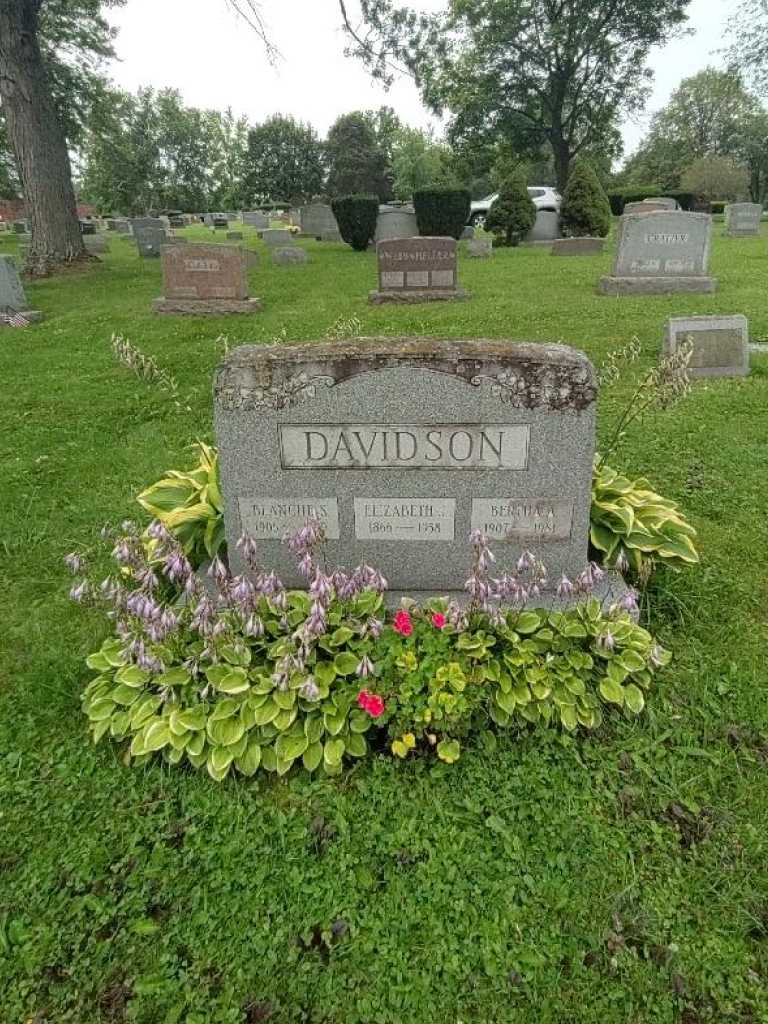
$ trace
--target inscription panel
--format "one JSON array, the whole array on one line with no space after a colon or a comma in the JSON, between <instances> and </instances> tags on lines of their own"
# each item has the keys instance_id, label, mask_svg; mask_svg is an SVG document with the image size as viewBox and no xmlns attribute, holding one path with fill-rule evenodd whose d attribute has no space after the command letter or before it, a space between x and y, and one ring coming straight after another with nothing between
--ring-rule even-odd
<instances>
[{"instance_id":1,"label":"inscription panel","mask_svg":"<svg viewBox=\"0 0 768 1024\"><path fill-rule=\"evenodd\" d=\"M456 287L457 260L457 243L453 238L429 236L381 240L377 244L379 285L382 290L426 290L435 288L452 289Z\"/></svg>"},{"instance_id":2,"label":"inscription panel","mask_svg":"<svg viewBox=\"0 0 768 1024\"><path fill-rule=\"evenodd\" d=\"M334 425L312 424L281 424L278 429L282 467L286 469L489 469L522 470L527 467L530 438L530 424L484 424L418 425L352 424Z\"/></svg>"},{"instance_id":3,"label":"inscription panel","mask_svg":"<svg viewBox=\"0 0 768 1024\"><path fill-rule=\"evenodd\" d=\"M658 210L653 212L631 213L622 217L614 272L614 276L665 277L688 277L706 275L708 268L711 228L711 218L704 214Z\"/></svg>"},{"instance_id":4,"label":"inscription panel","mask_svg":"<svg viewBox=\"0 0 768 1024\"><path fill-rule=\"evenodd\" d=\"M326 536L329 540L340 539L339 525L338 502L336 498L242 497L238 499L242 532L250 535L256 540L263 539L282 540L286 533L299 529L311 518L319 519L324 525Z\"/></svg>"},{"instance_id":5,"label":"inscription panel","mask_svg":"<svg viewBox=\"0 0 768 1024\"><path fill-rule=\"evenodd\" d=\"M377 498L354 498L355 528L356 538L360 540L433 541L454 541L456 500L445 498Z\"/></svg>"},{"instance_id":6,"label":"inscription panel","mask_svg":"<svg viewBox=\"0 0 768 1024\"><path fill-rule=\"evenodd\" d=\"M492 539L552 541L566 540L571 537L574 503L568 500L552 500L544 498L511 498L489 499L473 499L471 518L472 529L480 529Z\"/></svg>"}]
</instances>

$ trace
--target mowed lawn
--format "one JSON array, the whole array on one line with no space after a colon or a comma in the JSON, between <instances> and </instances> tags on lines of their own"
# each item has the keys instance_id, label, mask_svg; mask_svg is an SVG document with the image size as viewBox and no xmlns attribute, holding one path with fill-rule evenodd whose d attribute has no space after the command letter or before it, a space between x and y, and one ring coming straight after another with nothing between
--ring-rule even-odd
<instances>
[{"instance_id":1,"label":"mowed lawn","mask_svg":"<svg viewBox=\"0 0 768 1024\"><path fill-rule=\"evenodd\" d=\"M596 735L571 738L543 731L504 734L495 753L470 748L456 766L375 757L331 780L300 775L215 784L204 774L164 767L126 768L114 746L90 746L78 696L90 674L82 661L107 632L104 619L69 604L62 555L76 547L94 548L100 526L138 513L133 496L167 468L186 466L194 439L211 439L211 377L227 345L322 338L340 318L359 317L363 333L563 341L586 351L596 363L637 336L645 369L657 358L668 315L744 313L755 339L768 337L768 237L726 240L717 224L712 262L717 294L609 299L594 292L613 255L557 261L543 248L498 251L490 262L461 258L460 279L472 296L466 303L374 308L365 301L375 282L375 257L339 245L304 242L313 261L306 267L272 267L265 248L246 227L248 242L263 258L250 274L251 293L264 299L263 314L217 320L153 316L150 301L162 293L159 262L138 260L133 243L117 240L98 268L29 286L30 304L46 313L42 325L0 332L2 495L0 630L0 1018L1 1024L424 1024L687 1024L768 1022L768 354L754 355L751 377L697 382L684 402L635 426L612 463L680 502L699 531L702 565L683 574L659 573L643 614L675 658L639 721L612 720ZM178 378L178 401L138 380L110 354L111 333L124 334ZM600 397L600 435L606 438L630 387L629 379ZM199 227L184 234L205 241L211 233ZM1 235L0 251L13 251L16 241Z\"/></svg>"}]
</instances>

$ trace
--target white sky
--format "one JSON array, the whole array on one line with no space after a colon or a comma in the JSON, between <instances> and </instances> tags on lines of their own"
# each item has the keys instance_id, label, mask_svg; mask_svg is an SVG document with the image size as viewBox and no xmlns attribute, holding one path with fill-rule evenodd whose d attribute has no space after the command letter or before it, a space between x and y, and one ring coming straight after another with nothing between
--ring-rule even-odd
<instances>
[{"instance_id":1,"label":"white sky","mask_svg":"<svg viewBox=\"0 0 768 1024\"><path fill-rule=\"evenodd\" d=\"M128 0L127 7L110 13L110 21L120 29L116 46L120 60L112 64L111 75L119 86L134 91L141 85L177 88L188 105L222 110L228 106L256 123L275 113L283 113L311 123L323 135L339 114L389 104L409 124L425 127L435 121L422 106L415 88L406 80L398 81L389 92L372 81L358 62L343 55L344 43L337 0L262 0L270 37L284 57L273 68L266 62L261 42L228 6L225 0ZM691 0L689 25L696 33L653 52L651 62L657 81L642 122L623 126L627 153L637 145L652 112L662 106L681 79L720 59L714 51L723 45L724 23L737 6L738 0ZM414 0L414 5L423 10L439 10L446 0ZM355 0L346 4L351 14L355 9Z\"/></svg>"}]
</instances>

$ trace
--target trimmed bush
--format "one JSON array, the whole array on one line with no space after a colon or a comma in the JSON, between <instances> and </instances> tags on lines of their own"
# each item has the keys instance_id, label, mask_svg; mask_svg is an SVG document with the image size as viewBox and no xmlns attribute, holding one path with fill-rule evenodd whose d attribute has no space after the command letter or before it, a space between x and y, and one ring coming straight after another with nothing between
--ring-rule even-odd
<instances>
[{"instance_id":1,"label":"trimmed bush","mask_svg":"<svg viewBox=\"0 0 768 1024\"><path fill-rule=\"evenodd\" d=\"M331 203L332 210L337 222L342 239L356 251L365 251L375 235L379 206L379 198L371 194L353 194L333 199Z\"/></svg>"},{"instance_id":2,"label":"trimmed bush","mask_svg":"<svg viewBox=\"0 0 768 1024\"><path fill-rule=\"evenodd\" d=\"M485 228L496 236L497 245L516 246L532 228L536 219L536 208L528 193L526 179L521 169L512 173L500 187L498 197L492 205L486 219Z\"/></svg>"},{"instance_id":3,"label":"trimmed bush","mask_svg":"<svg viewBox=\"0 0 768 1024\"><path fill-rule=\"evenodd\" d=\"M609 201L592 166L584 160L577 160L573 165L564 193L561 211L562 234L567 237L582 237L587 236L606 237L610 231L611 219L611 209Z\"/></svg>"},{"instance_id":4,"label":"trimmed bush","mask_svg":"<svg viewBox=\"0 0 768 1024\"><path fill-rule=\"evenodd\" d=\"M459 239L467 223L470 214L471 198L469 190L455 187L436 187L414 191L413 199L419 233L423 236L451 237Z\"/></svg>"},{"instance_id":5,"label":"trimmed bush","mask_svg":"<svg viewBox=\"0 0 768 1024\"><path fill-rule=\"evenodd\" d=\"M709 204L710 208L709 212L714 215L724 215L725 206L728 204L724 201L713 201Z\"/></svg>"},{"instance_id":6,"label":"trimmed bush","mask_svg":"<svg viewBox=\"0 0 768 1024\"><path fill-rule=\"evenodd\" d=\"M657 186L635 186L619 191L608 192L608 197L613 215L622 216L625 204L633 202L639 202L649 198L663 197L675 199L683 210L691 211L696 201L696 196L690 192L678 190L664 190Z\"/></svg>"}]
</instances>

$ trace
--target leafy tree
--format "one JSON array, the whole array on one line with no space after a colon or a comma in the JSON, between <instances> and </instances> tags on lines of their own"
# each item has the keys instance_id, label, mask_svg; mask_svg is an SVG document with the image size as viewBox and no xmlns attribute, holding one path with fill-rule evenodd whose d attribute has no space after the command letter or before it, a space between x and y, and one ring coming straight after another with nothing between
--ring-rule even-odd
<instances>
[{"instance_id":1,"label":"leafy tree","mask_svg":"<svg viewBox=\"0 0 768 1024\"><path fill-rule=\"evenodd\" d=\"M397 134L394 141L391 165L394 195L397 199L406 200L411 199L416 191L433 185L450 185L456 183L456 176L452 167L452 155L448 146L435 142L431 134L418 129L403 127Z\"/></svg>"},{"instance_id":2,"label":"leafy tree","mask_svg":"<svg viewBox=\"0 0 768 1024\"><path fill-rule=\"evenodd\" d=\"M728 29L731 45L728 51L730 66L748 79L756 91L762 95L768 95L768 0L743 0L729 20Z\"/></svg>"},{"instance_id":3,"label":"leafy tree","mask_svg":"<svg viewBox=\"0 0 768 1024\"><path fill-rule=\"evenodd\" d=\"M708 200L733 200L745 198L749 190L750 178L748 170L727 157L713 156L699 158L681 175L681 188Z\"/></svg>"},{"instance_id":4,"label":"leafy tree","mask_svg":"<svg viewBox=\"0 0 768 1024\"><path fill-rule=\"evenodd\" d=\"M500 187L498 197L492 205L486 218L485 228L495 234L500 245L517 246L534 225L536 218L536 208L528 193L525 174L521 167L511 173Z\"/></svg>"},{"instance_id":5,"label":"leafy tree","mask_svg":"<svg viewBox=\"0 0 768 1024\"><path fill-rule=\"evenodd\" d=\"M292 117L277 115L250 130L248 140L246 184L249 198L260 202L285 201L305 202L323 191L325 176L325 160L323 146L311 125L295 121Z\"/></svg>"},{"instance_id":6,"label":"leafy tree","mask_svg":"<svg viewBox=\"0 0 768 1024\"><path fill-rule=\"evenodd\" d=\"M723 157L745 166L750 176L754 173L755 187L759 189L765 176L765 141L768 136L766 114L757 98L745 89L740 76L733 72L708 68L682 81L667 105L653 117L648 134L633 157L626 163L624 178L629 183L657 182L664 189L680 187L682 171L703 158Z\"/></svg>"},{"instance_id":7,"label":"leafy tree","mask_svg":"<svg viewBox=\"0 0 768 1024\"><path fill-rule=\"evenodd\" d=\"M632 112L643 106L651 73L645 65L650 48L668 40L685 21L689 0L570 0L569 4L547 0L450 0L445 13L421 16L388 0L361 0L361 11L368 31L362 36L345 17L351 52L363 60L377 77L392 79L394 61L412 74L427 105L437 113L445 109L452 111L451 138L474 136L516 137L518 149L548 144L552 150L558 187L566 185L571 160L583 151L614 137L618 114Z\"/></svg>"},{"instance_id":8,"label":"leafy tree","mask_svg":"<svg viewBox=\"0 0 768 1024\"><path fill-rule=\"evenodd\" d=\"M70 138L74 139L82 122L86 96L93 92L101 62L112 53L113 33L101 13L102 8L122 5L122 0L0 0L0 99L9 138L14 153L32 230L28 267L33 273L46 274L58 263L86 257L78 221L69 152Z\"/></svg>"},{"instance_id":9,"label":"leafy tree","mask_svg":"<svg viewBox=\"0 0 768 1024\"><path fill-rule=\"evenodd\" d=\"M376 194L382 202L388 200L392 194L386 153L379 141L367 115L363 112L357 111L339 117L330 128L326 143L326 154L329 168L326 189L331 197L353 194Z\"/></svg>"},{"instance_id":10,"label":"leafy tree","mask_svg":"<svg viewBox=\"0 0 768 1024\"><path fill-rule=\"evenodd\" d=\"M573 163L570 176L563 195L561 210L561 218L563 233L567 236L576 237L591 236L604 237L609 234L611 223L611 210L608 198L592 166L585 160L579 158Z\"/></svg>"}]
</instances>

